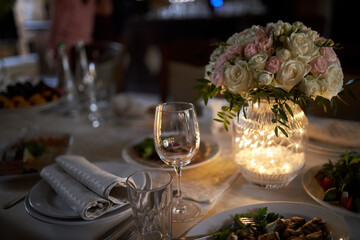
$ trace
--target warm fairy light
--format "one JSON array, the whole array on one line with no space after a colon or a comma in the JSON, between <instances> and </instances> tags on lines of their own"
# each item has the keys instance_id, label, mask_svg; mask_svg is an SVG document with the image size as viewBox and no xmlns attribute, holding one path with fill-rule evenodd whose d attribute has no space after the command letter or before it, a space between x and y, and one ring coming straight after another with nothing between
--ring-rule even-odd
<instances>
[{"instance_id":1,"label":"warm fairy light","mask_svg":"<svg viewBox=\"0 0 360 240\"><path fill-rule=\"evenodd\" d=\"M283 168L286 172L290 167L288 164L284 164L283 167Z\"/></svg>"},{"instance_id":2,"label":"warm fairy light","mask_svg":"<svg viewBox=\"0 0 360 240\"><path fill-rule=\"evenodd\" d=\"M258 148L254 150L247 148L241 150L237 152L236 157L236 163L246 170L255 173L270 175L275 175L286 174L290 173L299 169L303 166L304 153L295 153L291 151L285 147L279 146L264 147L261 152ZM250 164L248 164L248 159L251 159Z\"/></svg>"}]
</instances>

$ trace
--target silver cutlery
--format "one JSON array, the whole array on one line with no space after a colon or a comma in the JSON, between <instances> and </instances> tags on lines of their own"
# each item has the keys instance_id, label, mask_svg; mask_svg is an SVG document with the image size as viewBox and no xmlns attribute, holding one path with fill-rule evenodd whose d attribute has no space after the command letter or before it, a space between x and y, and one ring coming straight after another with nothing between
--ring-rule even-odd
<instances>
[{"instance_id":1,"label":"silver cutlery","mask_svg":"<svg viewBox=\"0 0 360 240\"><path fill-rule=\"evenodd\" d=\"M130 239L130 237L133 233L135 230L135 225L133 224L133 220L132 211L124 220L117 224L113 227L100 236L98 239L107 240L124 239L122 238L127 237L126 239Z\"/></svg>"},{"instance_id":2,"label":"silver cutlery","mask_svg":"<svg viewBox=\"0 0 360 240\"><path fill-rule=\"evenodd\" d=\"M28 193L24 193L26 194L23 194L16 198L8 202L3 204L2 207L4 209L8 209L15 205L23 200L24 200Z\"/></svg>"},{"instance_id":3,"label":"silver cutlery","mask_svg":"<svg viewBox=\"0 0 360 240\"><path fill-rule=\"evenodd\" d=\"M214 232L214 233L199 235L187 237L182 237L175 239L172 240L198 240L209 239L213 239L213 237L215 237L221 234L219 233L221 232Z\"/></svg>"}]
</instances>

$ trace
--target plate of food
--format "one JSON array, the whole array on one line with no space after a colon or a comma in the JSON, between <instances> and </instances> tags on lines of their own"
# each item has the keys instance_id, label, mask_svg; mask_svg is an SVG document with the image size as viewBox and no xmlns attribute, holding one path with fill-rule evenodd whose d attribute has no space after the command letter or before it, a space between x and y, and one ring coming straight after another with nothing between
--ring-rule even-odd
<instances>
[{"instance_id":1,"label":"plate of food","mask_svg":"<svg viewBox=\"0 0 360 240\"><path fill-rule=\"evenodd\" d=\"M5 89L0 92L0 113L6 114L17 113L31 113L40 111L48 109L58 104L63 101L67 97L62 94L61 89L52 87L47 84L43 79L40 79L35 83L31 81L19 82L12 84L7 85Z\"/></svg>"},{"instance_id":2,"label":"plate of food","mask_svg":"<svg viewBox=\"0 0 360 240\"><path fill-rule=\"evenodd\" d=\"M19 138L0 149L0 180L8 180L14 178L37 175L42 168L50 164L54 163L56 156L66 153L72 142L72 138L70 134L58 132L40 132L42 131Z\"/></svg>"},{"instance_id":3,"label":"plate of food","mask_svg":"<svg viewBox=\"0 0 360 240\"><path fill-rule=\"evenodd\" d=\"M169 170L173 171L173 167L166 164L160 159L156 152L153 137L149 136L143 138L137 139L125 147L122 151L122 156L125 161L126 162L141 168L156 168L164 170ZM210 137L205 135L201 136L199 152L190 163L182 169L188 169L199 166L208 162L216 158L220 151L218 143Z\"/></svg>"},{"instance_id":4,"label":"plate of food","mask_svg":"<svg viewBox=\"0 0 360 240\"><path fill-rule=\"evenodd\" d=\"M359 176L360 168L360 154L356 152L346 152L341 155L339 160L333 164L332 160L325 164L312 167L305 172L302 180L303 186L308 195L320 204L338 213L348 216L356 217L360 219L360 174Z\"/></svg>"},{"instance_id":5,"label":"plate of food","mask_svg":"<svg viewBox=\"0 0 360 240\"><path fill-rule=\"evenodd\" d=\"M238 236L232 239L280 239L278 238L270 238L277 236L281 239L288 239L292 236L305 237L300 239L341 239L345 240L350 238L350 231L346 222L337 214L322 207L310 204L290 202L268 202L256 204L248 205L239 207L219 213L206 219L198 224L187 233L187 237L205 234L210 234L214 233L215 237L211 239L227 239L232 234ZM254 222L247 224L251 218ZM305 238L310 236L319 238Z\"/></svg>"}]
</instances>

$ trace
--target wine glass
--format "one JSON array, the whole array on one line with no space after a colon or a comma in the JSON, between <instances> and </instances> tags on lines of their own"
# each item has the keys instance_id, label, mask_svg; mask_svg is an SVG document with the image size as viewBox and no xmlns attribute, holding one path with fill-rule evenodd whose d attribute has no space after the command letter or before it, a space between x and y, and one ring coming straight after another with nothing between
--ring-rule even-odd
<instances>
[{"instance_id":1,"label":"wine glass","mask_svg":"<svg viewBox=\"0 0 360 240\"><path fill-rule=\"evenodd\" d=\"M200 140L200 136L198 122L193 104L182 102L174 102L168 103L159 104L156 108L154 126L154 133L155 149L162 161L171 166L174 167L177 178L177 192L173 206L173 222L185 222L193 219L199 215L200 211L198 206L191 202L182 198L181 189L181 171L183 166L188 165L199 150Z\"/></svg>"}]
</instances>

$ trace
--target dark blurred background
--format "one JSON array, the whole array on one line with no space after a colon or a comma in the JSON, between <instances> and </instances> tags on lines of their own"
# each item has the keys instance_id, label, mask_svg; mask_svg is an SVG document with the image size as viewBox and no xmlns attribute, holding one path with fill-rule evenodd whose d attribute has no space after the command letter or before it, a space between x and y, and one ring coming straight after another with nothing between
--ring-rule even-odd
<instances>
[{"instance_id":1,"label":"dark blurred background","mask_svg":"<svg viewBox=\"0 0 360 240\"><path fill-rule=\"evenodd\" d=\"M0 9L0 58L17 55L25 55L31 53L49 56L48 52L54 47L49 44L49 37L57 31L57 27L70 13L59 13L56 20L54 6L68 2L79 2L77 11L73 21L80 21L79 24L68 24L64 27L69 29L80 26L81 31L88 28L92 30L88 42L121 43L124 47L117 79L117 91L138 91L159 94L162 100L173 99L191 100L195 94L192 89L196 78L203 76L203 68L207 63L215 42L224 41L235 32L241 31L255 24L262 25L280 20L290 22L301 21L306 25L319 32L323 37L330 38L342 45L343 49L337 51L345 74L345 82L360 75L359 61L360 57L360 48L358 41L360 33L356 28L359 22L357 8L352 1L328 0L182 0L1 0ZM360 113L349 113L347 106L341 106L343 118L360 119ZM359 104L346 96L344 98L352 104ZM354 89L356 94L360 94L358 87ZM89 5L92 5L91 15L89 15ZM40 66L40 71L45 68ZM73 43L69 41L69 47Z\"/></svg>"}]
</instances>

